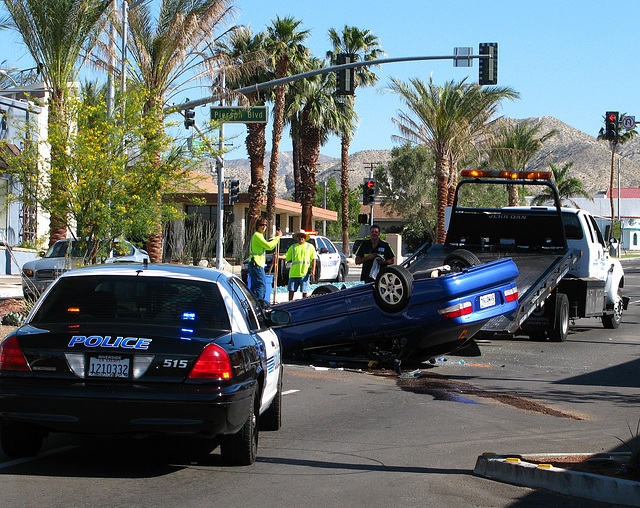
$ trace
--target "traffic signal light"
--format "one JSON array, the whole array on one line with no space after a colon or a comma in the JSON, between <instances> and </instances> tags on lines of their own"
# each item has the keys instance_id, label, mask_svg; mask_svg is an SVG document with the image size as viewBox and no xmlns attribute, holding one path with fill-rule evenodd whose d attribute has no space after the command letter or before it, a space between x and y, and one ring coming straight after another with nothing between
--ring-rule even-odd
<instances>
[{"instance_id":1,"label":"traffic signal light","mask_svg":"<svg viewBox=\"0 0 640 508\"><path fill-rule=\"evenodd\" d=\"M349 69L344 69L336 71L337 79L337 84L336 95L355 95L355 85L354 81L355 75L355 69L351 68ZM356 55L352 53L339 53L336 60L337 65L341 65L354 62L356 57Z\"/></svg>"},{"instance_id":2,"label":"traffic signal light","mask_svg":"<svg viewBox=\"0 0 640 508\"><path fill-rule=\"evenodd\" d=\"M231 205L235 203L239 200L239 180L230 180L229 183L229 204L232 204Z\"/></svg>"},{"instance_id":3,"label":"traffic signal light","mask_svg":"<svg viewBox=\"0 0 640 508\"><path fill-rule=\"evenodd\" d=\"M364 180L363 189L363 201L362 201L364 205L371 205L375 202L376 186L376 181L372 178L368 178Z\"/></svg>"},{"instance_id":4,"label":"traffic signal light","mask_svg":"<svg viewBox=\"0 0 640 508\"><path fill-rule=\"evenodd\" d=\"M479 58L479 85L497 85L498 43L479 43L479 55L489 55L489 58Z\"/></svg>"},{"instance_id":5,"label":"traffic signal light","mask_svg":"<svg viewBox=\"0 0 640 508\"><path fill-rule=\"evenodd\" d=\"M184 123L185 129L189 129L191 127L195 125L195 110L193 109L186 109L184 112Z\"/></svg>"},{"instance_id":6,"label":"traffic signal light","mask_svg":"<svg viewBox=\"0 0 640 508\"><path fill-rule=\"evenodd\" d=\"M359 214L358 217L358 223L361 224L368 224L369 222L369 214L363 213L365 214Z\"/></svg>"},{"instance_id":7,"label":"traffic signal light","mask_svg":"<svg viewBox=\"0 0 640 508\"><path fill-rule=\"evenodd\" d=\"M605 136L607 140L612 141L618 141L619 112L606 112L605 117Z\"/></svg>"}]
</instances>

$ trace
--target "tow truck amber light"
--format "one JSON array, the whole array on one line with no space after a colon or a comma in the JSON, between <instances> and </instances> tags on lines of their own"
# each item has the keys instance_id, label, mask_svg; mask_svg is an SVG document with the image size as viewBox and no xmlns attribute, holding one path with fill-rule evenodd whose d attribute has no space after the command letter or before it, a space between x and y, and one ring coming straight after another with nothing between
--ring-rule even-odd
<instances>
[{"instance_id":1,"label":"tow truck amber light","mask_svg":"<svg viewBox=\"0 0 640 508\"><path fill-rule=\"evenodd\" d=\"M208 344L199 356L188 377L192 379L230 379L232 375L232 371L229 357L226 351L221 347L214 344Z\"/></svg>"},{"instance_id":2,"label":"tow truck amber light","mask_svg":"<svg viewBox=\"0 0 640 508\"><path fill-rule=\"evenodd\" d=\"M19 346L17 338L14 336L7 339L0 344L0 371L24 371L29 372L30 370L29 366Z\"/></svg>"},{"instance_id":3,"label":"tow truck amber light","mask_svg":"<svg viewBox=\"0 0 640 508\"><path fill-rule=\"evenodd\" d=\"M505 298L506 302L510 302L515 301L518 299L518 291L517 287L514 287L510 289L505 291Z\"/></svg>"},{"instance_id":4,"label":"tow truck amber light","mask_svg":"<svg viewBox=\"0 0 640 508\"><path fill-rule=\"evenodd\" d=\"M470 314L472 313L473 309L472 302L468 301L459 304L442 309L439 309L438 311L440 315L446 318L454 318Z\"/></svg>"},{"instance_id":5,"label":"tow truck amber light","mask_svg":"<svg viewBox=\"0 0 640 508\"><path fill-rule=\"evenodd\" d=\"M488 170L463 170L461 173L462 177L467 178L494 178L518 180L551 180L552 173L545 171L510 171Z\"/></svg>"}]
</instances>

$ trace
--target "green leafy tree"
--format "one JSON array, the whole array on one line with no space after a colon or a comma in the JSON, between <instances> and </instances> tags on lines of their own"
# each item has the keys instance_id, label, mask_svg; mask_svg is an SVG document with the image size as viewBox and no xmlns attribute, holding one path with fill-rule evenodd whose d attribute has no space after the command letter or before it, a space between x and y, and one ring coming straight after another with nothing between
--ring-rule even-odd
<instances>
[{"instance_id":1,"label":"green leafy tree","mask_svg":"<svg viewBox=\"0 0 640 508\"><path fill-rule=\"evenodd\" d=\"M564 199L570 201L574 207L578 207L575 201L570 197L581 196L593 201L592 197L586 190L582 181L578 178L568 176L569 172L573 166L574 162L565 163L560 169L552 163L548 163L552 173L552 181L556 186L561 203ZM532 200L532 205L542 205L549 202L554 203L554 195L550 188L544 186L542 192Z\"/></svg>"},{"instance_id":2,"label":"green leafy tree","mask_svg":"<svg viewBox=\"0 0 640 508\"><path fill-rule=\"evenodd\" d=\"M424 145L412 146L409 142L399 147L394 147L391 152L391 159L388 164L378 166L374 171L374 175L383 207L396 213L408 221L401 231L406 248L412 250L420 246L428 239L434 239L436 223L436 217L434 204L436 196L435 173L435 163L433 155L428 147Z\"/></svg>"},{"instance_id":3,"label":"green leafy tree","mask_svg":"<svg viewBox=\"0 0 640 508\"><path fill-rule=\"evenodd\" d=\"M72 134L74 120L68 106L73 94L72 85L76 80L82 66L88 60L106 21L106 12L113 1L107 0L5 0L4 4L9 16L0 23L7 26L19 33L33 60L38 63L42 79L50 93L48 104L48 118L49 142L51 152L49 174L51 188L50 217L50 244L65 237L67 219L63 215L69 204L65 202L63 185L67 170L66 162L69 140Z\"/></svg>"},{"instance_id":4,"label":"green leafy tree","mask_svg":"<svg viewBox=\"0 0 640 508\"><path fill-rule=\"evenodd\" d=\"M609 190L610 196L611 223L609 230L611 235L613 235L615 220L615 215L614 194L613 190L614 186L615 164L615 156L618 145L623 145L637 136L638 132L634 129L628 130L624 130L620 122L618 125L618 132L615 140L610 141L611 153L610 180ZM607 140L604 127L602 127L599 132L597 138L599 140ZM622 117L626 116L626 112L619 116ZM606 123L606 119L603 116L603 119Z\"/></svg>"},{"instance_id":5,"label":"green leafy tree","mask_svg":"<svg viewBox=\"0 0 640 508\"><path fill-rule=\"evenodd\" d=\"M345 25L340 33L332 27L329 31L329 38L333 46L333 50L326 53L331 65L337 65L337 55L341 53L353 53L355 61L370 61L380 58L386 54L380 47L379 38L367 30L363 30L356 27ZM349 178L348 169L350 144L356 127L355 123L356 119L355 113L352 117L355 122L350 125L345 125L345 129L341 134L341 186L343 198L341 217L343 254L348 254L349 234ZM378 76L371 70L372 66L364 66L355 69L353 87L354 93L358 86L368 87L377 84ZM340 98L348 108L355 109L355 95Z\"/></svg>"},{"instance_id":6,"label":"green leafy tree","mask_svg":"<svg viewBox=\"0 0 640 508\"><path fill-rule=\"evenodd\" d=\"M502 99L514 99L518 97L518 93L508 87L482 87L476 84L468 84L463 80L459 82L450 81L441 87L435 85L431 79L427 84L420 79L414 78L407 83L393 78L390 86L391 90L401 96L409 109L409 113L401 112L393 121L400 130L400 135L393 137L401 142L408 142L427 145L435 156L435 171L437 187L437 210L436 243L443 243L445 238L445 207L451 202L458 175L457 164L473 147L485 141L492 122Z\"/></svg>"},{"instance_id":7,"label":"green leafy tree","mask_svg":"<svg viewBox=\"0 0 640 508\"><path fill-rule=\"evenodd\" d=\"M143 146L148 125L145 118L139 115L144 99L130 91L128 97L130 114L123 115L118 123L107 120L105 95L93 85L83 88L84 102L78 99L67 102L68 111L77 121L75 134L68 140L65 161L66 172L56 187L36 169L48 162L38 160L38 147L25 143L26 149L11 160L10 169L28 192L21 199L28 204L34 204L47 213L57 206L65 220L65 225L75 238L91 247L86 259L94 260L102 243L122 236L134 241L146 238L156 228L157 188L164 194L194 190L188 175L189 166L178 151L163 155L161 164L157 164L154 153L137 152L134 160L129 158L125 146ZM168 200L163 205L165 215L175 218L181 217L181 212ZM153 170L154 185L147 183Z\"/></svg>"},{"instance_id":8,"label":"green leafy tree","mask_svg":"<svg viewBox=\"0 0 640 508\"><path fill-rule=\"evenodd\" d=\"M326 189L327 194L326 201L326 208L337 212L339 217L342 217L343 195L342 190L338 188L335 178L328 178ZM349 235L357 235L359 231L359 226L357 222L360 206L360 189L348 190L349 228ZM327 236L334 241L342 241L342 226L341 222L329 222L327 225ZM318 207L324 207L323 195L324 191L324 186L317 184L317 188L314 205Z\"/></svg>"}]
</instances>

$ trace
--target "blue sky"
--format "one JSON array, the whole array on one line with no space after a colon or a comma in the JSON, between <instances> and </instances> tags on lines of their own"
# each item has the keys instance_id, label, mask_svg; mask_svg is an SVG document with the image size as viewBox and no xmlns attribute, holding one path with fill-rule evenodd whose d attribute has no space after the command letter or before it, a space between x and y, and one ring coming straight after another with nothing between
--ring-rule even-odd
<instances>
[{"instance_id":1,"label":"blue sky","mask_svg":"<svg viewBox=\"0 0 640 508\"><path fill-rule=\"evenodd\" d=\"M250 25L254 32L264 29L276 15L292 16L303 21L303 27L311 31L307 44L315 56L323 56L330 47L327 32L330 27L340 29L346 24L368 30L377 35L388 57L451 55L454 47L472 47L477 55L479 42L495 42L499 44L498 85L511 87L521 94L520 100L504 103L500 114L514 118L552 116L590 135L596 135L603 122L604 112L611 110L640 117L637 88L640 78L636 33L640 15L640 3L636 0L620 0L614 3L591 0L481 0L396 0L392 2L352 0L293 1L238 0L236 23ZM404 80L416 77L428 81L431 74L436 84L468 77L470 82L478 79L477 59L472 68L454 68L451 60L387 64L377 69L380 83L373 89L357 89L356 106L361 123L351 146L351 152L369 149L388 149L394 146L391 136L398 133L391 121L404 106L397 95L382 92L392 76ZM15 37L0 33L0 59L21 68L30 67L32 63L24 48L15 42ZM243 139L244 127L227 128L227 135L239 134L233 142L240 147L227 158L244 158ZM335 137L321 149L323 154L339 158L340 142ZM198 123L206 121L208 109L204 107L197 109ZM291 150L289 138L284 136L281 151ZM189 98L196 98L191 90Z\"/></svg>"}]
</instances>

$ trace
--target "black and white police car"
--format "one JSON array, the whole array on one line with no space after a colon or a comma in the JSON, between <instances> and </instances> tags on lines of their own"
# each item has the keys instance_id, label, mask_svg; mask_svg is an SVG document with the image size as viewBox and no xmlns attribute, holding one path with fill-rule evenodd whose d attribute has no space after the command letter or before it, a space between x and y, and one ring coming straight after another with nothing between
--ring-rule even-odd
<instances>
[{"instance_id":1,"label":"black and white police car","mask_svg":"<svg viewBox=\"0 0 640 508\"><path fill-rule=\"evenodd\" d=\"M224 461L245 466L255 461L259 430L278 430L281 422L282 372L280 341L269 326L289 323L289 313L269 308L266 302L258 302L240 279L223 271L183 265L145 265L106 265L82 268L64 273L47 290L27 318L26 323L0 343L0 435L3 452L12 457L37 455L45 435L52 432L129 435L177 434L201 437L210 450L218 444Z\"/></svg>"}]
</instances>

